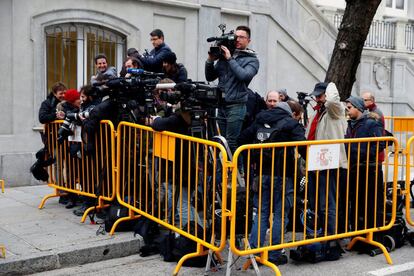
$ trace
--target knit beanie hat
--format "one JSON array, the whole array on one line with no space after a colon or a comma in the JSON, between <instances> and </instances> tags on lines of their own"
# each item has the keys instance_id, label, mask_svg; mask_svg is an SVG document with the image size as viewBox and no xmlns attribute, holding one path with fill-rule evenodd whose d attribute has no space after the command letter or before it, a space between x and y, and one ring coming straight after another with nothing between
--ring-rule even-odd
<instances>
[{"instance_id":1,"label":"knit beanie hat","mask_svg":"<svg viewBox=\"0 0 414 276\"><path fill-rule=\"evenodd\" d=\"M75 89L67 89L64 97L66 101L72 104L77 100L80 99L80 93Z\"/></svg>"},{"instance_id":2,"label":"knit beanie hat","mask_svg":"<svg viewBox=\"0 0 414 276\"><path fill-rule=\"evenodd\" d=\"M177 59L176 54L173 52L170 52L166 53L163 59L163 62L165 62L169 64L175 64Z\"/></svg>"},{"instance_id":3,"label":"knit beanie hat","mask_svg":"<svg viewBox=\"0 0 414 276\"><path fill-rule=\"evenodd\" d=\"M284 95L285 97L288 96L287 90L285 88L282 88L275 90L280 94Z\"/></svg>"},{"instance_id":4,"label":"knit beanie hat","mask_svg":"<svg viewBox=\"0 0 414 276\"><path fill-rule=\"evenodd\" d=\"M354 107L358 109L359 111L364 112L365 109L364 100L360 97L351 96L345 101L351 103Z\"/></svg>"},{"instance_id":5,"label":"knit beanie hat","mask_svg":"<svg viewBox=\"0 0 414 276\"><path fill-rule=\"evenodd\" d=\"M284 102L278 102L276 105L276 107L280 108L284 110L290 114L291 115L292 115L292 111L288 103Z\"/></svg>"}]
</instances>

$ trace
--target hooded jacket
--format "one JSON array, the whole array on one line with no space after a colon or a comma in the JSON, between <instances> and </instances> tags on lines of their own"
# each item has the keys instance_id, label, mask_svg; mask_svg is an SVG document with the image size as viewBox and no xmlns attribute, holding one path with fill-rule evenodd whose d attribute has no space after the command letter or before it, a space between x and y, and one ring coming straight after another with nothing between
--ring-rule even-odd
<instances>
[{"instance_id":1,"label":"hooded jacket","mask_svg":"<svg viewBox=\"0 0 414 276\"><path fill-rule=\"evenodd\" d=\"M345 109L344 105L340 101L339 93L335 84L331 82L328 85L325 92L326 96L325 109L319 118L319 121L317 125L315 140L331 140L344 139L347 127L347 123L345 115ZM342 168L347 168L347 158L344 144L340 144L340 160L339 166ZM310 117L306 131L306 138L308 136L312 123L315 118L316 113Z\"/></svg>"},{"instance_id":2,"label":"hooded jacket","mask_svg":"<svg viewBox=\"0 0 414 276\"><path fill-rule=\"evenodd\" d=\"M280 129L280 135L276 142L283 142L302 141L306 140L304 135L305 131L298 121L291 117L291 113L284 109L277 106L276 108L262 111L257 116L255 122L241 133L238 139L239 145L249 144L257 142L256 139L258 129L262 127L266 124L272 126L276 125L280 121L285 120L278 126ZM294 147L287 147L285 176L290 177L294 175L295 162ZM284 162L284 149L279 147L279 150L275 150L274 171L274 175L282 176L284 170L283 166ZM271 162L273 160L263 160L262 167L263 165L263 174L270 175L272 171ZM304 158L306 154L306 148L298 148L301 154ZM255 164L259 164L260 160L254 160ZM260 154L256 155L260 157Z\"/></svg>"},{"instance_id":3,"label":"hooded jacket","mask_svg":"<svg viewBox=\"0 0 414 276\"><path fill-rule=\"evenodd\" d=\"M378 116L367 111L365 111L359 119L353 120L348 120L348 126L346 134L346 138L358 138L379 137L383 137L384 131L380 121L376 120ZM358 150L358 143L352 143L350 146L350 166L356 166L358 162L358 155L359 157L359 163L367 163L368 143L360 143L359 153ZM371 141L369 149L369 163L376 163L377 147L377 143ZM383 151L385 147L386 142L379 142L379 153ZM378 160L379 164L384 160L380 160L381 156L379 155Z\"/></svg>"},{"instance_id":4,"label":"hooded jacket","mask_svg":"<svg viewBox=\"0 0 414 276\"><path fill-rule=\"evenodd\" d=\"M253 78L258 73L259 67L259 61L254 51L249 49L244 50L236 50L231 59L227 61L222 59L218 60L215 65L214 62L207 61L205 65L205 74L206 80L210 82L219 79L218 86L222 91L224 100L226 104L246 103L248 98L248 86Z\"/></svg>"}]
</instances>

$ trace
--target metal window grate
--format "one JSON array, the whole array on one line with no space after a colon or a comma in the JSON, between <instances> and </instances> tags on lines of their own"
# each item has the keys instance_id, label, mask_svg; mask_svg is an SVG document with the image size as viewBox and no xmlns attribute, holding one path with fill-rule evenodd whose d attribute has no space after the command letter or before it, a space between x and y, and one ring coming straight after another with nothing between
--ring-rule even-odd
<instances>
[{"instance_id":1,"label":"metal window grate","mask_svg":"<svg viewBox=\"0 0 414 276\"><path fill-rule=\"evenodd\" d=\"M49 26L45 28L46 44L46 51L47 77L48 91L54 82L61 81L71 88L76 88L89 82L91 75L95 74L94 57L99 53L104 53L108 58L108 65L117 67L120 70L126 51L126 37L112 30L100 26L68 23L64 24Z\"/></svg>"},{"instance_id":2,"label":"metal window grate","mask_svg":"<svg viewBox=\"0 0 414 276\"><path fill-rule=\"evenodd\" d=\"M412 24L406 24L405 29L405 44L408 51L414 51L414 24L410 23Z\"/></svg>"}]
</instances>

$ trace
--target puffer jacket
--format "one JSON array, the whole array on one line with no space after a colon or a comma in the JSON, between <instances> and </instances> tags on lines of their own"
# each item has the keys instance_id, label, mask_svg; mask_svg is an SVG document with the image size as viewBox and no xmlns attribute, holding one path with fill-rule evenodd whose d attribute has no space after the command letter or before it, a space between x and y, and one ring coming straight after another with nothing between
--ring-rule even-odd
<instances>
[{"instance_id":1,"label":"puffer jacket","mask_svg":"<svg viewBox=\"0 0 414 276\"><path fill-rule=\"evenodd\" d=\"M365 111L361 117L356 120L349 120L346 134L346 138L359 138L380 137L384 136L384 131L381 122L377 120L375 115L367 111ZM369 149L367 141L364 143L360 143L359 152L358 151L358 143L352 143L350 146L350 165L357 166L358 157L359 155L359 163L366 163L368 155L368 148L369 150L369 156L368 163L376 163L377 147L377 143L373 142L369 143ZM383 151L385 147L386 142L378 142L379 150L379 154ZM380 156L378 158L378 162L381 163Z\"/></svg>"}]
</instances>

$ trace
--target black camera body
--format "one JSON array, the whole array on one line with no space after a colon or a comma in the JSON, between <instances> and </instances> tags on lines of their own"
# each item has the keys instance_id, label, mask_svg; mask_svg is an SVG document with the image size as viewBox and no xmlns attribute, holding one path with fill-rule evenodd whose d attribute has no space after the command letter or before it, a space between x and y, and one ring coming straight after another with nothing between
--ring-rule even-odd
<instances>
[{"instance_id":1,"label":"black camera body","mask_svg":"<svg viewBox=\"0 0 414 276\"><path fill-rule=\"evenodd\" d=\"M235 50L235 43L237 39L237 37L234 32L234 30L229 31L231 32L225 33L226 28L226 24L221 24L217 27L222 31L222 35L218 37L211 37L207 38L207 42L215 42L213 46L210 47L209 54L217 58L223 57L223 53L220 46L224 46L228 48L231 54L233 54Z\"/></svg>"},{"instance_id":2,"label":"black camera body","mask_svg":"<svg viewBox=\"0 0 414 276\"><path fill-rule=\"evenodd\" d=\"M209 85L203 82L188 82L186 83L182 83L175 85L175 91L171 92L162 91L160 94L160 99L167 102L171 104L176 104L180 102L181 108L185 111L190 111L203 109L210 108L215 108L220 105L222 98L222 94L221 90L214 86Z\"/></svg>"},{"instance_id":3,"label":"black camera body","mask_svg":"<svg viewBox=\"0 0 414 276\"><path fill-rule=\"evenodd\" d=\"M67 113L64 120L63 124L61 126L58 131L58 135L57 140L59 144L60 144L71 135L73 135L73 133L72 129L75 124L79 125L81 121L80 117L82 117L86 119L89 118L90 111L93 109L91 108L78 113L72 112L74 113Z\"/></svg>"},{"instance_id":4,"label":"black camera body","mask_svg":"<svg viewBox=\"0 0 414 276\"><path fill-rule=\"evenodd\" d=\"M132 74L130 78L115 78L108 80L105 84L94 87L98 90L97 94L102 97L107 96L113 101L116 102L121 109L126 109L133 110L139 107L143 107L143 115L147 116L154 113L154 98L153 91L155 87L159 82L163 74L150 72L145 71L141 69L128 69L128 73Z\"/></svg>"},{"instance_id":5,"label":"black camera body","mask_svg":"<svg viewBox=\"0 0 414 276\"><path fill-rule=\"evenodd\" d=\"M300 91L296 92L297 94L297 96L299 104L303 106L308 104L310 101L310 97L308 93L304 92L301 92Z\"/></svg>"}]
</instances>

